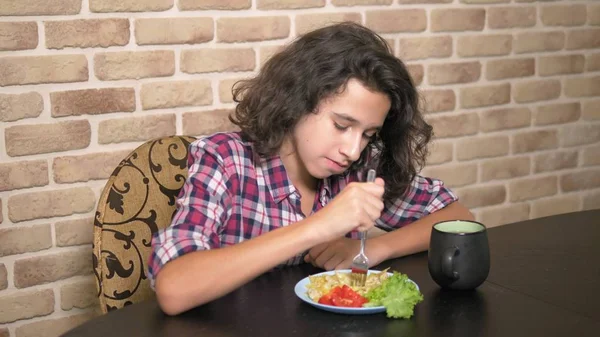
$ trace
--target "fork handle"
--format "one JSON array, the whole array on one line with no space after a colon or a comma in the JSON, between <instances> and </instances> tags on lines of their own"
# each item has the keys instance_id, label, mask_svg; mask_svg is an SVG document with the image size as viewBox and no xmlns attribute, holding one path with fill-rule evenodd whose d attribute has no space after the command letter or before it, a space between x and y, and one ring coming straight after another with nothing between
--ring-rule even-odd
<instances>
[{"instance_id":1,"label":"fork handle","mask_svg":"<svg viewBox=\"0 0 600 337\"><path fill-rule=\"evenodd\" d=\"M375 169L369 169L367 174L367 178L366 180L367 182L371 182L375 181L376 176L376 172Z\"/></svg>"},{"instance_id":2,"label":"fork handle","mask_svg":"<svg viewBox=\"0 0 600 337\"><path fill-rule=\"evenodd\" d=\"M360 254L364 254L364 251L366 243L366 231L361 231L359 232L360 244Z\"/></svg>"},{"instance_id":3,"label":"fork handle","mask_svg":"<svg viewBox=\"0 0 600 337\"><path fill-rule=\"evenodd\" d=\"M364 253L365 246L366 242L366 231L361 231L359 232L360 244L360 253ZM376 177L376 173L375 169L369 169L367 174L367 178L366 180L367 182L371 182L375 181Z\"/></svg>"}]
</instances>

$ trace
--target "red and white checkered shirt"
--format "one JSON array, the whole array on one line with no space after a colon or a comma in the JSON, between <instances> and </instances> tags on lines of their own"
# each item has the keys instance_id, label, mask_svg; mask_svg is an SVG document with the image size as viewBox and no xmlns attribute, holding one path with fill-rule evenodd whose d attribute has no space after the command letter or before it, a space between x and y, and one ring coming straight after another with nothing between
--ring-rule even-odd
<instances>
[{"instance_id":1,"label":"red and white checkered shirt","mask_svg":"<svg viewBox=\"0 0 600 337\"><path fill-rule=\"evenodd\" d=\"M238 132L217 134L197 140L190 145L188 163L188 177L177 199L177 208L170 226L157 232L152 238L152 251L149 261L148 275L152 285L160 269L168 262L186 253L236 244L270 231L305 219L301 210L300 195L290 180L279 156L266 158L260 157L253 150L252 143L242 139ZM405 197L387 205L375 225L388 231L404 226L455 201L457 197L438 180L417 176ZM348 184L359 179L357 172L337 175L319 181L313 207L313 212L320 210ZM281 265L292 265L302 263L305 252L301 252ZM357 238L357 233L349 233L349 237Z\"/></svg>"}]
</instances>

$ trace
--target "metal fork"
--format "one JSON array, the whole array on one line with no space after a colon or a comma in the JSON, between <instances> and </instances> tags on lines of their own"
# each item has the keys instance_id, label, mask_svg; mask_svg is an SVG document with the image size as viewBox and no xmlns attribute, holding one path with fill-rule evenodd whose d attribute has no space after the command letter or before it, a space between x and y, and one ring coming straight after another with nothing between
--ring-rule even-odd
<instances>
[{"instance_id":1,"label":"metal fork","mask_svg":"<svg viewBox=\"0 0 600 337\"><path fill-rule=\"evenodd\" d=\"M364 252L366 241L366 231L359 232L360 242L360 249L359 254L354 257L351 268L352 271L351 276L351 285L356 286L364 286L366 281L368 269L368 259ZM367 176L367 182L374 182L376 175L375 169L369 169Z\"/></svg>"}]
</instances>

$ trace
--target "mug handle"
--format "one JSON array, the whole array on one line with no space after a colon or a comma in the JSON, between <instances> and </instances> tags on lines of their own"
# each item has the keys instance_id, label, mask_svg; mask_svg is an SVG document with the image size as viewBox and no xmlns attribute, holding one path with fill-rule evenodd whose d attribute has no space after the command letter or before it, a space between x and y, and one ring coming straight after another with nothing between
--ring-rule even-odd
<instances>
[{"instance_id":1,"label":"mug handle","mask_svg":"<svg viewBox=\"0 0 600 337\"><path fill-rule=\"evenodd\" d=\"M443 274L447 277L451 279L456 280L460 278L458 272L454 271L454 261L453 259L455 255L460 250L455 246L445 249L442 257L442 261L441 265Z\"/></svg>"}]
</instances>

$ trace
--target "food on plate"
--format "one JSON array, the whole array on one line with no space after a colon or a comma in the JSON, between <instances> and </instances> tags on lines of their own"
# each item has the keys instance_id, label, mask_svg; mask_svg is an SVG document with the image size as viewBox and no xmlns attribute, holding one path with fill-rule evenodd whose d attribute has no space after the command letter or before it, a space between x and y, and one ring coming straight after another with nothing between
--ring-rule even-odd
<instances>
[{"instance_id":1,"label":"food on plate","mask_svg":"<svg viewBox=\"0 0 600 337\"><path fill-rule=\"evenodd\" d=\"M423 296L412 281L404 274L395 271L390 275L386 270L380 272L370 271L364 286L351 286L350 272L338 272L328 275L309 276L309 282L306 286L307 290L307 296L312 300L321 304L342 307L368 307L385 306L388 318L410 318L414 312L414 306L423 300Z\"/></svg>"},{"instance_id":2,"label":"food on plate","mask_svg":"<svg viewBox=\"0 0 600 337\"><path fill-rule=\"evenodd\" d=\"M370 272L367 276L365 286L361 287L351 286L351 277L349 272L339 272L337 271L330 275L325 274L316 276L309 276L309 282L307 286L307 296L317 303L320 297L328 293L336 287L346 285L350 287L359 294L363 296L370 290L381 285L383 281L389 277L387 269L381 272Z\"/></svg>"}]
</instances>

